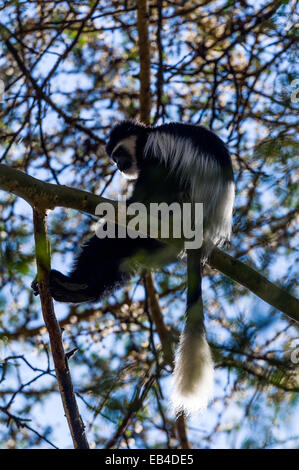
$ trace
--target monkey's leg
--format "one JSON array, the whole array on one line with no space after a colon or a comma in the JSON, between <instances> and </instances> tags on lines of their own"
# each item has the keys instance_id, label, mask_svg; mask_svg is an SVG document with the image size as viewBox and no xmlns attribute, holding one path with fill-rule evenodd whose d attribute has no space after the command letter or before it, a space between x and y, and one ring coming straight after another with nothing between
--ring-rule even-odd
<instances>
[{"instance_id":1,"label":"monkey's leg","mask_svg":"<svg viewBox=\"0 0 299 470\"><path fill-rule=\"evenodd\" d=\"M64 276L60 273L56 271L51 272L50 292L56 301L77 303L95 301L100 299L103 294L113 290L114 287L120 286L128 280L131 274L128 269L122 269L125 259L133 255L133 247L131 241L126 239L108 238L101 239L96 236L92 236L83 247L77 259L69 276Z\"/></svg>"},{"instance_id":2,"label":"monkey's leg","mask_svg":"<svg viewBox=\"0 0 299 470\"><path fill-rule=\"evenodd\" d=\"M95 294L89 287L87 283L80 283L76 282L69 276L64 275L56 270L51 270L50 277L50 291L52 296L55 300L63 302L76 303L80 303L90 301L97 300L97 296ZM38 280L35 278L31 285L34 295L39 295Z\"/></svg>"},{"instance_id":3,"label":"monkey's leg","mask_svg":"<svg viewBox=\"0 0 299 470\"><path fill-rule=\"evenodd\" d=\"M99 300L104 294L109 292L127 282L133 273L133 269L132 264L144 264L144 261L154 257L154 254L161 250L163 253L163 245L155 240L147 238L107 238L101 239L94 235L83 247L78 257L70 274L66 276L55 270L51 270L50 283L50 293L56 301L75 303L88 302ZM32 286L36 295L39 291L35 282Z\"/></svg>"}]
</instances>

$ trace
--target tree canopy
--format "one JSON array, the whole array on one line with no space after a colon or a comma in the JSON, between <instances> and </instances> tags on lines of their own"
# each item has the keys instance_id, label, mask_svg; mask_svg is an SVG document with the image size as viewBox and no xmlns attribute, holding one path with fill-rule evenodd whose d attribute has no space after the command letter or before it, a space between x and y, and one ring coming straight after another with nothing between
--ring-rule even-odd
<instances>
[{"instance_id":1,"label":"tree canopy","mask_svg":"<svg viewBox=\"0 0 299 470\"><path fill-rule=\"evenodd\" d=\"M205 125L221 136L230 149L235 173L236 196L232 239L224 254L215 250L204 272L203 289L207 336L213 352L216 370L216 394L206 413L186 419L176 419L168 404L173 356L182 327L185 308L186 264L181 260L149 275L137 274L128 285L101 302L79 306L55 304L56 315L63 330L62 339L73 381L74 390L90 447L99 448L249 448L298 447L299 431L295 418L298 406L298 309L295 299L298 274L297 234L298 208L298 171L296 126L299 97L299 82L296 76L296 2L281 0L250 1L172 0L68 1L12 0L3 2L0 12L0 208L0 278L0 394L1 446L5 448L71 447L72 443L62 407L40 301L34 297L30 285L36 273L32 210L29 204L31 195L29 182L15 170L19 170L41 181L40 192L33 205L48 201L47 208L56 208L48 213L47 220L53 267L67 272L80 244L93 232L97 219L81 205L79 192L77 203L52 204L44 183L56 184L63 199L64 185L110 199L130 191L104 153L105 140L112 125L123 118L141 119L154 125L175 120Z\"/></svg>"}]
</instances>

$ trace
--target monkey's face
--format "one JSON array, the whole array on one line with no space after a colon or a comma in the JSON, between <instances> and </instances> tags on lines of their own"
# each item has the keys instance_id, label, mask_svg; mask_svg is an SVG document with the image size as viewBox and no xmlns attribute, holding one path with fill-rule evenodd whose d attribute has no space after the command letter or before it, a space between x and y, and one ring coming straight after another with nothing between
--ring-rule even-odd
<instances>
[{"instance_id":1,"label":"monkey's face","mask_svg":"<svg viewBox=\"0 0 299 470\"><path fill-rule=\"evenodd\" d=\"M136 179L138 176L138 171L136 153L136 142L137 138L136 135L132 135L118 142L113 149L111 153L110 157L120 171L129 179Z\"/></svg>"}]
</instances>

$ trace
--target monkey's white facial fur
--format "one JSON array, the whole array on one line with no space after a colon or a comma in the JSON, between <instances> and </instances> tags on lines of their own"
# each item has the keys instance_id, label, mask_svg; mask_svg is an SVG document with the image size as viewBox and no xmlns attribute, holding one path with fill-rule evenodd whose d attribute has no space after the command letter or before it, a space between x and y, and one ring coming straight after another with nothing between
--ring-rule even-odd
<instances>
[{"instance_id":1,"label":"monkey's white facial fur","mask_svg":"<svg viewBox=\"0 0 299 470\"><path fill-rule=\"evenodd\" d=\"M114 161L118 168L124 175L128 179L136 179L138 176L138 171L136 153L136 144L137 136L133 135L129 137L120 141L115 147L111 155L112 160Z\"/></svg>"}]
</instances>

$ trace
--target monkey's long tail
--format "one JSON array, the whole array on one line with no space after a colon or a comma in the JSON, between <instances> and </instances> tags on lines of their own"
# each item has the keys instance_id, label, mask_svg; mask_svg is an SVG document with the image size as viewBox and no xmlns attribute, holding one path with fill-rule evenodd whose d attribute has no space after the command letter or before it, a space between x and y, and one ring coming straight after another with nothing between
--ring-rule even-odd
<instances>
[{"instance_id":1,"label":"monkey's long tail","mask_svg":"<svg viewBox=\"0 0 299 470\"><path fill-rule=\"evenodd\" d=\"M200 250L187 250L188 283L186 323L183 333L181 334L179 346L176 354L174 371L173 376L174 380L172 398L172 403L176 413L180 413L184 411L187 415L193 413L203 411L207 406L209 401L213 395L214 371L211 353L205 334L203 309L201 285L201 275L202 263Z\"/></svg>"}]
</instances>

